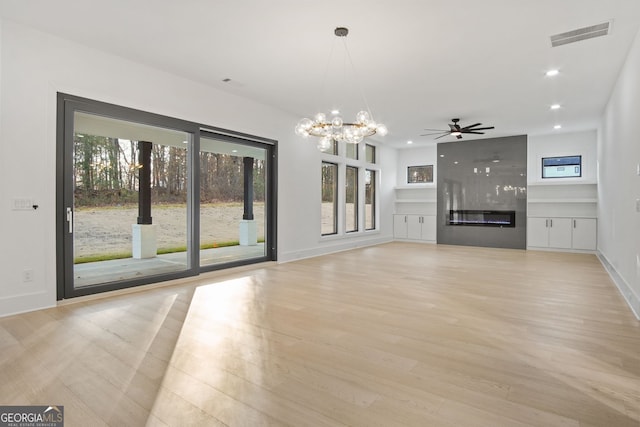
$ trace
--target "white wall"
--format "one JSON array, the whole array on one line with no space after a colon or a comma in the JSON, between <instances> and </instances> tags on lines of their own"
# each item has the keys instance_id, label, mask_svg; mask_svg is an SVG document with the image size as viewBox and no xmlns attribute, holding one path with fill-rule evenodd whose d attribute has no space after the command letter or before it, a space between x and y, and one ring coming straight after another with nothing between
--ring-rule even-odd
<instances>
[{"instance_id":1,"label":"white wall","mask_svg":"<svg viewBox=\"0 0 640 427\"><path fill-rule=\"evenodd\" d=\"M278 260L289 260L382 241L391 240L392 187L395 183L396 150L379 148L380 166L385 169L381 175L380 232L366 233L337 240L321 241L316 224L320 199L314 189L320 189L320 154L313 142L299 139L292 130L299 119L272 107L256 103L228 93L77 44L3 20L0 27L0 205L0 269L2 277L0 284L0 316L55 305L56 297L55 209L56 151L56 93L62 92L272 139L279 140L278 213ZM11 198L32 197L41 207L35 211L11 211ZM22 273L26 269L34 270L34 280L23 284Z\"/></svg>"},{"instance_id":2,"label":"white wall","mask_svg":"<svg viewBox=\"0 0 640 427\"><path fill-rule=\"evenodd\" d=\"M597 130L579 132L569 133L557 133L540 136L528 136L527 159L527 182L531 184L556 181L564 183L595 183L597 180ZM572 178L542 179L542 158L546 157L563 156L573 156L576 155L582 155L582 177L578 178Z\"/></svg>"},{"instance_id":3,"label":"white wall","mask_svg":"<svg viewBox=\"0 0 640 427\"><path fill-rule=\"evenodd\" d=\"M599 228L598 239L600 252L615 271L615 276L619 276L618 286L640 319L640 213L636 211L636 200L640 199L640 177L638 171L640 161L640 32L636 37L604 113L598 141L599 191Z\"/></svg>"},{"instance_id":4,"label":"white wall","mask_svg":"<svg viewBox=\"0 0 640 427\"><path fill-rule=\"evenodd\" d=\"M407 185L407 167L412 166L433 165L433 178L434 186L437 181L437 147L435 144L427 147L399 149L398 152L398 164L396 180L396 185L399 186Z\"/></svg>"}]
</instances>

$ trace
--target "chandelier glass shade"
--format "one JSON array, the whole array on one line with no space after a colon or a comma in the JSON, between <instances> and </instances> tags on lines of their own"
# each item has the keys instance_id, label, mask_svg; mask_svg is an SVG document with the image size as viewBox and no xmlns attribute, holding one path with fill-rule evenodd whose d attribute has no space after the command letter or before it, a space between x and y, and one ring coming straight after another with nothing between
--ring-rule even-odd
<instances>
[{"instance_id":1,"label":"chandelier glass shade","mask_svg":"<svg viewBox=\"0 0 640 427\"><path fill-rule=\"evenodd\" d=\"M313 119L308 118L304 118L300 120L295 128L295 133L305 138L311 136L319 138L318 149L325 150L331 147L332 143L337 142L343 142L351 144L357 144L363 141L367 137L377 134L384 136L388 133L385 125L375 122L366 103L362 90L360 90L367 109L357 112L354 122L345 122L338 112L334 111L328 116L324 113L317 113ZM342 27L335 28L334 34L340 38L346 38L349 29ZM354 68L345 42L344 46L347 56L353 69Z\"/></svg>"},{"instance_id":2,"label":"chandelier glass shade","mask_svg":"<svg viewBox=\"0 0 640 427\"><path fill-rule=\"evenodd\" d=\"M345 123L339 115L335 115L328 119L324 113L319 113L314 116L314 119L304 118L299 122L295 129L296 133L301 136L306 137L312 136L320 138L319 148L328 148L333 141L344 142L354 144L362 142L364 138L378 133L382 136L387 135L387 129L383 124L379 124L372 120L370 114L366 111L361 111L356 114L356 120L351 123Z\"/></svg>"}]
</instances>

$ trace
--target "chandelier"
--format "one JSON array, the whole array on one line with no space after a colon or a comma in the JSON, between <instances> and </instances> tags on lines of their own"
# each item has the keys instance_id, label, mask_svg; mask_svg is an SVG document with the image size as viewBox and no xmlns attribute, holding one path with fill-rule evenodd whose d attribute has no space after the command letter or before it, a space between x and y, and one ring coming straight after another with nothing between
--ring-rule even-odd
<instances>
[{"instance_id":1,"label":"chandelier","mask_svg":"<svg viewBox=\"0 0 640 427\"><path fill-rule=\"evenodd\" d=\"M329 119L325 113L317 113L313 119L305 118L301 119L295 128L296 134L305 137L313 136L320 138L318 145L319 150L325 150L331 147L332 143L337 141L355 144L362 142L365 137L371 136L377 133L383 136L387 134L387 128L382 124L375 122L367 105L367 109L357 112L354 122L345 122L338 111L333 111ZM348 29L344 27L337 27L333 33L338 37L346 37L348 33ZM350 61L352 59L344 42L345 50ZM353 69L352 61L351 65Z\"/></svg>"}]
</instances>

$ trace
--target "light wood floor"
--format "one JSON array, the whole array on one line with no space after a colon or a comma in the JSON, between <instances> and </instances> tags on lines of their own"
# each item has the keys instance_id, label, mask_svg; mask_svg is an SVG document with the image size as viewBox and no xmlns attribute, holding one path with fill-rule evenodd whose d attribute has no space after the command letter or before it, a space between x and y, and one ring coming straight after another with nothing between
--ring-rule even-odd
<instances>
[{"instance_id":1,"label":"light wood floor","mask_svg":"<svg viewBox=\"0 0 640 427\"><path fill-rule=\"evenodd\" d=\"M640 327L595 256L589 255L398 243L393 243L290 263L249 268L188 284L111 297L0 319L0 404L64 404L67 426L217 426L343 426L640 426Z\"/></svg>"}]
</instances>

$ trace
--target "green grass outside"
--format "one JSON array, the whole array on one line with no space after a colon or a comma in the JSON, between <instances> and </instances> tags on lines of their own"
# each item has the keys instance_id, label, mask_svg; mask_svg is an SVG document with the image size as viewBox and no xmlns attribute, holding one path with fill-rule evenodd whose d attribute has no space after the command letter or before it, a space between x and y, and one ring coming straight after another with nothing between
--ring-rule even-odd
<instances>
[{"instance_id":1,"label":"green grass outside","mask_svg":"<svg viewBox=\"0 0 640 427\"><path fill-rule=\"evenodd\" d=\"M105 210L130 209L138 209L138 203L123 203L118 205L83 206L76 207L75 210L85 211L94 210ZM186 204L182 203L153 203L152 206L153 209L186 208ZM210 206L233 207L243 206L243 202L217 202L215 203L202 203L201 206ZM263 202L255 202L257 205Z\"/></svg>"},{"instance_id":2,"label":"green grass outside","mask_svg":"<svg viewBox=\"0 0 640 427\"><path fill-rule=\"evenodd\" d=\"M119 252L85 256L74 258L74 264L79 264L96 262L120 259L132 258L132 251L127 252ZM217 242L201 244L199 249L210 249L224 247L235 246L239 246L239 241L228 241L226 242ZM173 253L183 252L187 251L186 245L168 248L160 248L156 251L158 255ZM260 244L264 242L264 237L257 240Z\"/></svg>"}]
</instances>

